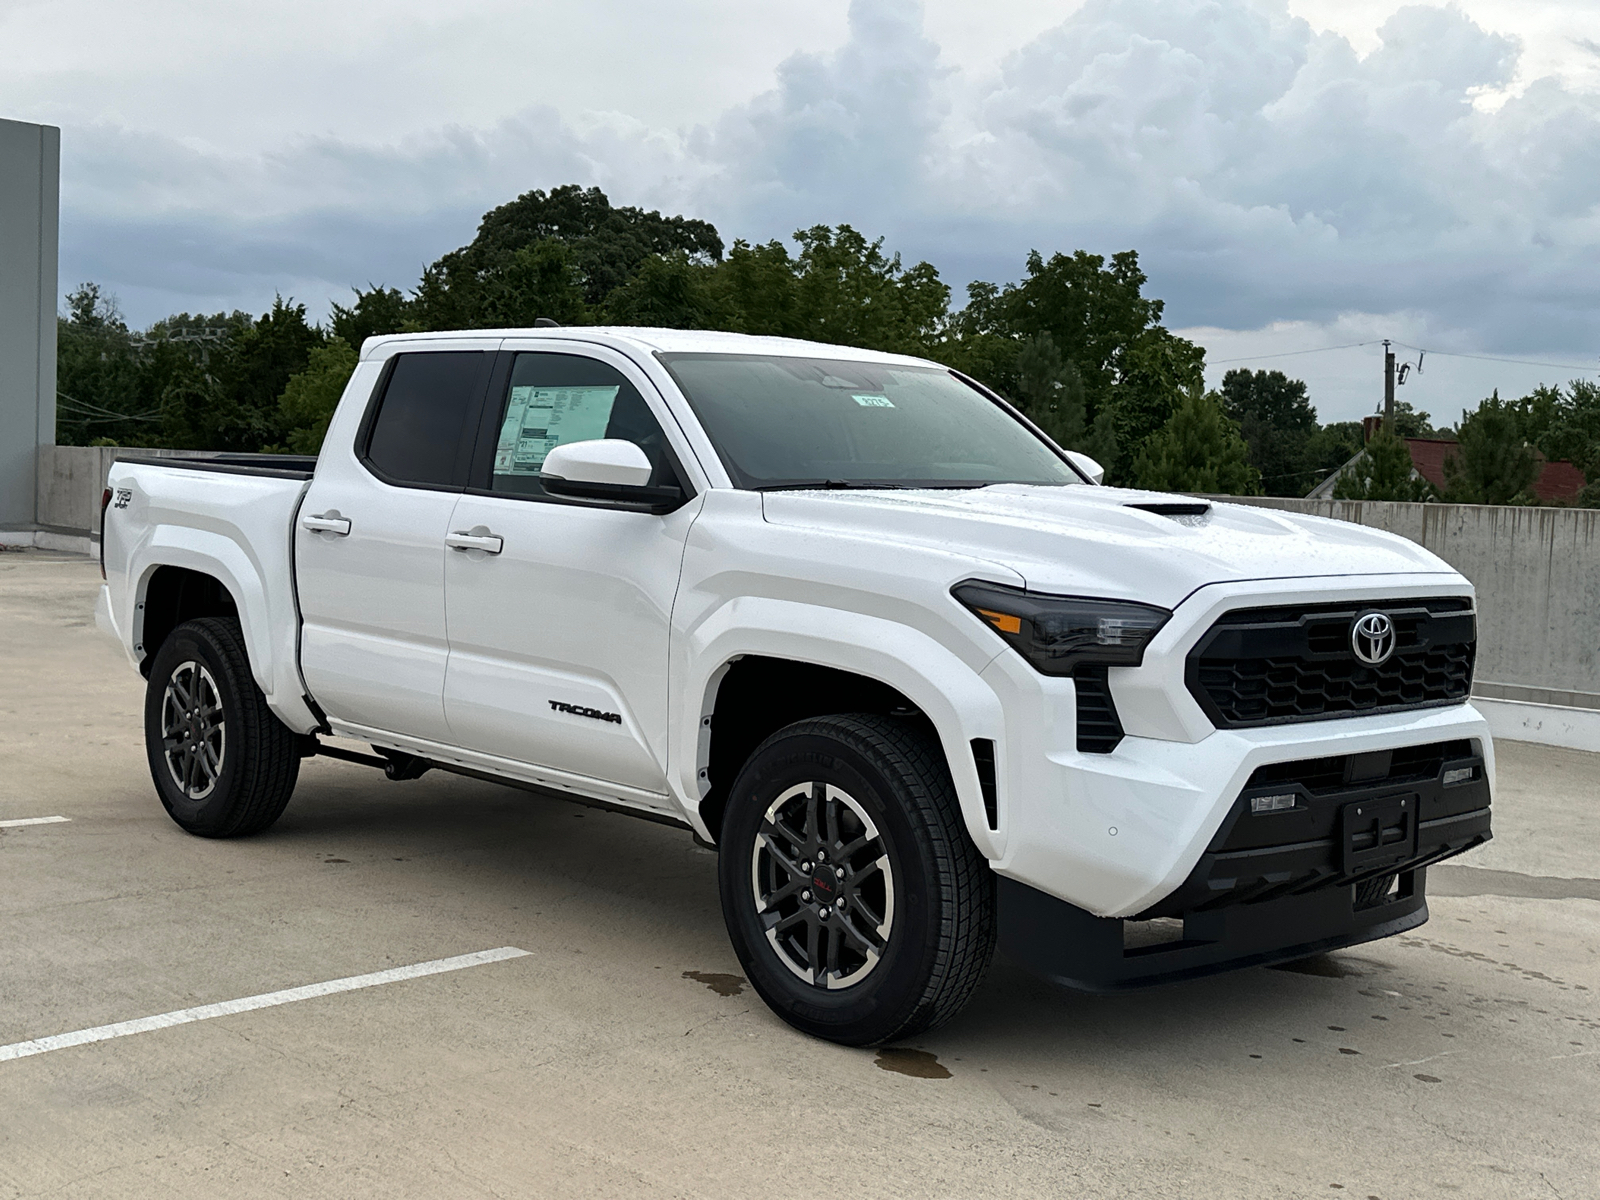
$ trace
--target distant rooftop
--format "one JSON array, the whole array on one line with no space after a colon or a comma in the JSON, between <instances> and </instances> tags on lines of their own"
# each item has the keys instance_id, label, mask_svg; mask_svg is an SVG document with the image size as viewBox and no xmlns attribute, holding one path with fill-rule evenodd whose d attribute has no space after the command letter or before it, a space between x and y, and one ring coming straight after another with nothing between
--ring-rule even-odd
<instances>
[{"instance_id":1,"label":"distant rooftop","mask_svg":"<svg viewBox=\"0 0 1600 1200\"><path fill-rule=\"evenodd\" d=\"M1582 471L1569 461L1547 461L1540 458L1540 471L1532 490L1541 504L1571 505L1585 486L1585 477ZM1447 439L1405 438L1415 473L1442 492L1445 487L1444 462L1455 450L1457 442ZM1330 473L1309 494L1309 498L1331 498L1337 481L1357 460L1359 453L1336 471Z\"/></svg>"}]
</instances>

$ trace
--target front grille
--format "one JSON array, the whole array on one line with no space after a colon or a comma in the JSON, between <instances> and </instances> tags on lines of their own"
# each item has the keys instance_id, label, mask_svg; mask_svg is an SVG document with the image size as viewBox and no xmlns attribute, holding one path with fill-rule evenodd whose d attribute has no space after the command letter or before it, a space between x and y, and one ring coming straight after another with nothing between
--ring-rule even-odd
<instances>
[{"instance_id":1,"label":"front grille","mask_svg":"<svg viewBox=\"0 0 1600 1200\"><path fill-rule=\"evenodd\" d=\"M1470 693L1475 651L1475 618L1469 598L1355 601L1293 608L1242 609L1222 615L1188 655L1186 670L1188 688L1217 728L1241 728L1356 714L1381 713L1463 702ZM1388 660L1375 667L1357 660L1350 642L1351 627L1358 617L1373 611L1388 614L1394 625L1397 646Z\"/></svg>"}]
</instances>

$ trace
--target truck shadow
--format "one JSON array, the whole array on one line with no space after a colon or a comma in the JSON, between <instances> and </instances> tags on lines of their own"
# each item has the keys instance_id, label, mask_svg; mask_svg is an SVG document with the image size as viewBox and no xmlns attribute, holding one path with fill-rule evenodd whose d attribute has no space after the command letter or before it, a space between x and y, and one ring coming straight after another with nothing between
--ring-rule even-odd
<instances>
[{"instance_id":1,"label":"truck shadow","mask_svg":"<svg viewBox=\"0 0 1600 1200\"><path fill-rule=\"evenodd\" d=\"M578 944L587 923L602 922L614 953L624 960L676 963L688 973L739 971L724 932L717 891L716 855L693 844L687 831L439 772L402 785L343 767L306 779L280 825L251 844L275 854L316 855L334 871L382 862L386 889L399 885L425 894L457 896L478 924L503 912L508 939L531 920L554 921ZM1395 996L1395 969L1380 946L1369 945L1276 968L1256 968L1110 996L1062 990L1000 956L970 1006L950 1025L916 1041L958 1072L951 1055L1003 1064L1041 1055L1064 1062L1128 1061L1165 1056L1237 1052L1242 1066L1274 1046L1351 1040L1342 1027L1368 1021L1375 997ZM790 1035L776 1018L763 1013L777 1035ZM359 875L343 886L362 887Z\"/></svg>"}]
</instances>

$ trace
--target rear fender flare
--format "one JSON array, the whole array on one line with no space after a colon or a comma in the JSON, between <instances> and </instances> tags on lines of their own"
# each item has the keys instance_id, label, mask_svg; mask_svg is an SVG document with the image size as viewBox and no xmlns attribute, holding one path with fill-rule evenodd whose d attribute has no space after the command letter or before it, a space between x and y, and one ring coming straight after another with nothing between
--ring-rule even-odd
<instances>
[{"instance_id":1,"label":"rear fender flare","mask_svg":"<svg viewBox=\"0 0 1600 1200\"><path fill-rule=\"evenodd\" d=\"M311 732L319 723L306 704L297 666L298 615L285 580L284 597L275 604L254 561L235 540L206 530L168 526L157 528L141 549L134 608L128 626L134 657L140 661L154 654L159 647L144 645L144 605L151 581L161 567L185 568L214 578L228 591L237 609L253 676L273 712L295 732Z\"/></svg>"}]
</instances>

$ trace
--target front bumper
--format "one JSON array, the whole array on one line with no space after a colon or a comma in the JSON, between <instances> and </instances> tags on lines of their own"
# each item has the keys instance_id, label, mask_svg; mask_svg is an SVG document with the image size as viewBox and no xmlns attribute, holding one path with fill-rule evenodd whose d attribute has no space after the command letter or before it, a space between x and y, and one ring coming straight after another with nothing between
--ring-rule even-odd
<instances>
[{"instance_id":1,"label":"front bumper","mask_svg":"<svg viewBox=\"0 0 1600 1200\"><path fill-rule=\"evenodd\" d=\"M1205 855L1220 847L1217 840L1258 771L1324 758L1403 752L1421 746L1465 741L1482 770L1478 786L1492 790L1494 778L1492 738L1485 719L1470 704L1254 729L1216 731L1196 744L1128 736L1110 754L1086 754L1048 740L1053 730L1072 729L1070 697L1063 697L1052 709L1048 692L1037 720L1008 729L1006 788L1001 798L1007 849L992 865L996 873L1106 918L1143 915L1188 884ZM1297 841L1331 837L1332 833L1312 831Z\"/></svg>"},{"instance_id":2,"label":"front bumper","mask_svg":"<svg viewBox=\"0 0 1600 1200\"><path fill-rule=\"evenodd\" d=\"M1102 918L1009 879L999 879L1000 947L1024 966L1060 985L1093 992L1113 992L1203 976L1233 969L1284 962L1400 933L1423 924L1429 918L1424 892L1424 869L1401 874L1395 894L1372 907L1357 907L1353 887L1330 888L1261 903L1187 914L1166 940L1141 943L1129 937L1131 923L1120 919Z\"/></svg>"},{"instance_id":3,"label":"front bumper","mask_svg":"<svg viewBox=\"0 0 1600 1200\"><path fill-rule=\"evenodd\" d=\"M1399 933L1426 921L1425 868L1490 839L1490 790L1483 757L1468 740L1454 740L1386 751L1277 764L1255 770L1199 861L1181 885L1132 919L1100 917L1010 878L999 882L1001 944L1009 954L1057 983L1088 990L1112 991L1300 957Z\"/></svg>"}]
</instances>

